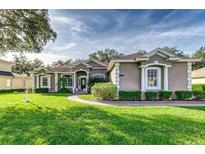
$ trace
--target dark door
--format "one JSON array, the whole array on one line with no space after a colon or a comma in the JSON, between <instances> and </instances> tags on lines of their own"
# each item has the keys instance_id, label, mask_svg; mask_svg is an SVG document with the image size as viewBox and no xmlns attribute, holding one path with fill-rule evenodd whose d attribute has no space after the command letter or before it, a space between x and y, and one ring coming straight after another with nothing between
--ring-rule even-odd
<instances>
[{"instance_id":1,"label":"dark door","mask_svg":"<svg viewBox=\"0 0 205 154\"><path fill-rule=\"evenodd\" d=\"M86 78L82 78L80 79L81 85L81 89L85 89L86 87Z\"/></svg>"}]
</instances>

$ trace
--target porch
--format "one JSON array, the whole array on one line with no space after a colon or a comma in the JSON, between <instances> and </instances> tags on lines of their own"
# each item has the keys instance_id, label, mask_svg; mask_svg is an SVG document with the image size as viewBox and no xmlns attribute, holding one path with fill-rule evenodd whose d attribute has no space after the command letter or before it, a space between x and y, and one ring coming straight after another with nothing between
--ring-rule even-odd
<instances>
[{"instance_id":1,"label":"porch","mask_svg":"<svg viewBox=\"0 0 205 154\"><path fill-rule=\"evenodd\" d=\"M50 92L57 92L61 89L64 88L68 89L74 93L87 93L88 89L88 86L89 72L85 70L77 70L73 72L64 72L66 73L58 72L46 74L36 74L34 78L35 82L34 83L34 87L37 88L48 88Z\"/></svg>"}]
</instances>

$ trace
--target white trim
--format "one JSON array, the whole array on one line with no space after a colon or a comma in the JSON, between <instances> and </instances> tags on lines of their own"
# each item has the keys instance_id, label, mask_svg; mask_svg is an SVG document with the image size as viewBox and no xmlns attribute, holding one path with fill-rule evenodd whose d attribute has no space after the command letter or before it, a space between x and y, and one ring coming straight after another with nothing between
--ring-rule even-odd
<instances>
[{"instance_id":1,"label":"white trim","mask_svg":"<svg viewBox=\"0 0 205 154\"><path fill-rule=\"evenodd\" d=\"M132 59L118 59L114 60L111 60L111 62L119 63L120 62L136 62L136 60Z\"/></svg>"},{"instance_id":2,"label":"white trim","mask_svg":"<svg viewBox=\"0 0 205 154\"><path fill-rule=\"evenodd\" d=\"M55 73L55 92L58 92L58 73Z\"/></svg>"},{"instance_id":3,"label":"white trim","mask_svg":"<svg viewBox=\"0 0 205 154\"><path fill-rule=\"evenodd\" d=\"M147 67L149 68L145 68L145 86L146 90L160 90L161 88L161 68L157 67ZM148 75L147 77L148 73L147 75L148 70L153 70L151 69L157 70L157 86L153 87L154 86L148 86Z\"/></svg>"},{"instance_id":4,"label":"white trim","mask_svg":"<svg viewBox=\"0 0 205 154\"><path fill-rule=\"evenodd\" d=\"M93 76L91 77L99 76L97 75L102 75L105 80L105 74L101 73L95 73L91 75Z\"/></svg>"},{"instance_id":5,"label":"white trim","mask_svg":"<svg viewBox=\"0 0 205 154\"><path fill-rule=\"evenodd\" d=\"M120 63L116 63L115 66L115 76L116 80L115 78L115 84L117 87L117 98L119 98L120 82Z\"/></svg>"},{"instance_id":6,"label":"white trim","mask_svg":"<svg viewBox=\"0 0 205 154\"><path fill-rule=\"evenodd\" d=\"M36 82L36 87L39 88L39 75L36 75L37 81L36 80L37 84Z\"/></svg>"},{"instance_id":7,"label":"white trim","mask_svg":"<svg viewBox=\"0 0 205 154\"><path fill-rule=\"evenodd\" d=\"M191 62L187 62L187 90L190 91L192 90L192 63Z\"/></svg>"},{"instance_id":8,"label":"white trim","mask_svg":"<svg viewBox=\"0 0 205 154\"><path fill-rule=\"evenodd\" d=\"M46 75L42 75L44 76L40 76L40 88L49 88L49 78L48 77L50 76ZM43 86L43 79L41 78L46 77L47 79L47 86Z\"/></svg>"},{"instance_id":9,"label":"white trim","mask_svg":"<svg viewBox=\"0 0 205 154\"><path fill-rule=\"evenodd\" d=\"M168 91L168 67L164 67L164 90L167 91Z\"/></svg>"},{"instance_id":10,"label":"white trim","mask_svg":"<svg viewBox=\"0 0 205 154\"><path fill-rule=\"evenodd\" d=\"M151 63L144 65L139 66L140 68L143 67L148 67L154 65L163 66L167 67L171 67L173 65L169 65L161 63L160 63L157 61L153 62L155 63Z\"/></svg>"},{"instance_id":11,"label":"white trim","mask_svg":"<svg viewBox=\"0 0 205 154\"><path fill-rule=\"evenodd\" d=\"M179 62L199 62L203 59L180 59Z\"/></svg>"},{"instance_id":12,"label":"white trim","mask_svg":"<svg viewBox=\"0 0 205 154\"><path fill-rule=\"evenodd\" d=\"M145 68L143 67L141 67L141 91L145 91Z\"/></svg>"}]
</instances>

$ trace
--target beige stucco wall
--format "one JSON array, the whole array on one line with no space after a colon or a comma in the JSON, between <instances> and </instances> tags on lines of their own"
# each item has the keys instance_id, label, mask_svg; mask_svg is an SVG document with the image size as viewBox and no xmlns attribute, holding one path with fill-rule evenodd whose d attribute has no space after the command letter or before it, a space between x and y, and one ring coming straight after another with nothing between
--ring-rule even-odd
<instances>
[{"instance_id":1,"label":"beige stucco wall","mask_svg":"<svg viewBox=\"0 0 205 154\"><path fill-rule=\"evenodd\" d=\"M11 71L11 63L8 63L0 62L0 71L12 72Z\"/></svg>"},{"instance_id":2,"label":"beige stucco wall","mask_svg":"<svg viewBox=\"0 0 205 154\"><path fill-rule=\"evenodd\" d=\"M185 62L181 63L177 62L179 63L175 62L177 63L172 63L172 67L168 69L168 82L169 90L173 91L180 90L187 90L187 83L188 85L187 76L188 76L187 69L187 63Z\"/></svg>"},{"instance_id":3,"label":"beige stucco wall","mask_svg":"<svg viewBox=\"0 0 205 154\"><path fill-rule=\"evenodd\" d=\"M25 88L24 83L24 78L22 77L23 78L19 77L14 77L0 76L0 89L18 89ZM28 78L27 81L27 86L28 88L32 88L33 82L32 78ZM10 87L7 87L7 80L10 80Z\"/></svg>"},{"instance_id":4,"label":"beige stucco wall","mask_svg":"<svg viewBox=\"0 0 205 154\"><path fill-rule=\"evenodd\" d=\"M138 64L136 63L120 63L120 90L139 90L140 88L140 69Z\"/></svg>"},{"instance_id":5,"label":"beige stucco wall","mask_svg":"<svg viewBox=\"0 0 205 154\"><path fill-rule=\"evenodd\" d=\"M157 62L169 65L172 63L166 61L164 57L161 56L156 54L156 55L151 56L149 59L149 61L142 62L141 64L144 65L151 63L154 63L155 61L159 61Z\"/></svg>"}]
</instances>

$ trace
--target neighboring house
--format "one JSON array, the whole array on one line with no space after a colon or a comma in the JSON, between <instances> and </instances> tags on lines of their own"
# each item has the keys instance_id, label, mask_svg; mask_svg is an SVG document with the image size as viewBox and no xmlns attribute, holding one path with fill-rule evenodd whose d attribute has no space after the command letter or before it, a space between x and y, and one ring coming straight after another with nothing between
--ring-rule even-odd
<instances>
[{"instance_id":1,"label":"neighboring house","mask_svg":"<svg viewBox=\"0 0 205 154\"><path fill-rule=\"evenodd\" d=\"M204 67L200 69L198 69L192 72L192 84L205 84L205 67Z\"/></svg>"},{"instance_id":2,"label":"neighboring house","mask_svg":"<svg viewBox=\"0 0 205 154\"><path fill-rule=\"evenodd\" d=\"M110 77L110 81L116 85L117 85L118 90L126 90L124 91L133 90L141 90L142 92L149 91L169 90L173 92L179 90L192 90L192 62L200 61L200 59L196 59L181 57L176 56L171 53L167 52L157 49L156 49L146 54L140 52L128 55L118 59L113 60L109 63L108 70Z\"/></svg>"},{"instance_id":3,"label":"neighboring house","mask_svg":"<svg viewBox=\"0 0 205 154\"><path fill-rule=\"evenodd\" d=\"M87 84L88 82L89 77L99 77L108 80L107 69L107 64L94 60L91 59L75 64L64 65L56 67L42 68L44 67L36 69L33 73L35 82L34 88L48 88L50 92L58 92L62 87L59 82L62 77L66 78L65 82L66 88L70 89L73 93L78 92L87 92L88 88Z\"/></svg>"},{"instance_id":4,"label":"neighboring house","mask_svg":"<svg viewBox=\"0 0 205 154\"><path fill-rule=\"evenodd\" d=\"M0 90L5 89L21 89L25 88L26 84L25 77L19 74L15 73L14 74L11 70L11 63L2 59L0 59ZM27 86L28 88L32 88L32 78L28 77L27 80Z\"/></svg>"}]
</instances>

